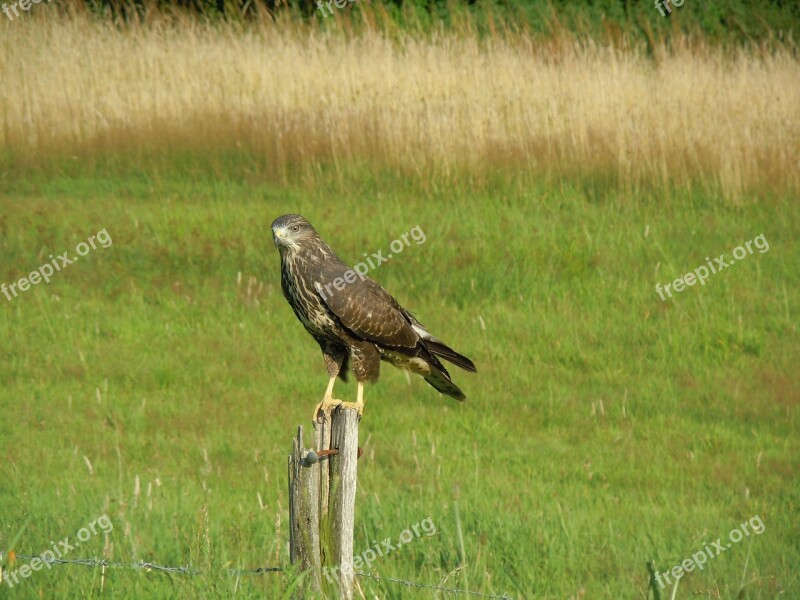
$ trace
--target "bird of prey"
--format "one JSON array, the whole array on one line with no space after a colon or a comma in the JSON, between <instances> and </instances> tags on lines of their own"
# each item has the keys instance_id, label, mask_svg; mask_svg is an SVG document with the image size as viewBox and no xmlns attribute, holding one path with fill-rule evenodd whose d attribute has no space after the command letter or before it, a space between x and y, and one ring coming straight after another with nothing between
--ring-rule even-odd
<instances>
[{"instance_id":1,"label":"bird of prey","mask_svg":"<svg viewBox=\"0 0 800 600\"><path fill-rule=\"evenodd\" d=\"M315 421L320 409L327 411L341 405L356 409L361 416L364 406L363 391L365 382L378 380L381 360L421 376L441 393L463 402L467 397L454 383L439 357L471 372L476 372L476 367L470 359L456 352L431 334L381 286L361 272L356 272L340 259L306 219L297 214L286 214L272 222L273 239L280 253L282 291L297 317L320 346L330 379L322 401L317 406L314 413ZM356 403L343 402L333 398L333 389L337 376L345 382L350 366L357 380Z\"/></svg>"}]
</instances>

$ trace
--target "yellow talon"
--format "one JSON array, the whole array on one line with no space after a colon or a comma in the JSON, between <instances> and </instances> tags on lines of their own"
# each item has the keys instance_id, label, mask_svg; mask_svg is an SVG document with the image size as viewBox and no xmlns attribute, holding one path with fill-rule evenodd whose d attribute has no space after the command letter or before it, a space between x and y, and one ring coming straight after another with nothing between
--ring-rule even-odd
<instances>
[{"instance_id":1,"label":"yellow talon","mask_svg":"<svg viewBox=\"0 0 800 600\"><path fill-rule=\"evenodd\" d=\"M342 407L355 409L358 413L360 419L363 415L364 404L363 397L363 382L358 382L357 395L357 399L355 403L344 401L332 398L332 390L335 377L332 377L322 401L316 405L312 418L312 423L316 424L319 420L319 416L320 412L327 416L338 407Z\"/></svg>"}]
</instances>

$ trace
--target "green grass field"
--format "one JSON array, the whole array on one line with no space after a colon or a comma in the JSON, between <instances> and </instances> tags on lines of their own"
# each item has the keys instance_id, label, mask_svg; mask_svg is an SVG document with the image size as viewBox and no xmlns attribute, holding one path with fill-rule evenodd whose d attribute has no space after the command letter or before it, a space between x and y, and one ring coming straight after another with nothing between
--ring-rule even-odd
<instances>
[{"instance_id":1,"label":"green grass field","mask_svg":"<svg viewBox=\"0 0 800 600\"><path fill-rule=\"evenodd\" d=\"M424 382L384 366L380 383L369 388L361 435L355 547L359 552L428 518L437 529L373 563L372 574L519 598L646 598L649 560L665 572L757 515L765 526L680 580L678 597L789 598L799 594L797 324L800 210L794 197L752 197L740 202L676 190L672 195L628 194L587 184L542 185L507 176L481 188L434 189L387 175L350 182L322 174L315 186L277 186L231 173L190 174L178 168L152 176L133 173L86 177L6 170L0 215L0 281L10 284L104 228L112 241L10 301L0 295L3 366L0 482L0 548L37 555L106 514L114 525L111 533L94 535L64 557L191 566L203 573L194 576L133 569L57 565L0 587L9 598L106 597L118 598L277 597L290 593L298 573L237 574L235 570L288 565L286 459L297 424L307 425L327 380L319 351L280 293L278 258L268 226L277 215L296 211L306 216L345 260L354 263L418 225L427 238L370 273L435 333L475 360L478 374L454 373L470 400L463 405L441 397ZM770 250L755 253L663 303L654 288L763 233ZM412 598L456 596L360 578L367 597ZM336 388L339 397L355 397L353 383Z\"/></svg>"},{"instance_id":2,"label":"green grass field","mask_svg":"<svg viewBox=\"0 0 800 600\"><path fill-rule=\"evenodd\" d=\"M305 575L289 564L287 459L298 424L306 426L328 383L322 355L284 300L270 223L284 213L302 213L347 263L356 264L414 230L425 234L370 274L436 335L476 362L478 373L451 372L470 399L462 405L385 364L379 384L366 388L354 548L359 556L392 545L367 568L356 598L763 599L800 597L799 303L800 299L800 64L792 31L798 15L789 3L687 2L663 20L655 6L607 0L579 3L512 0L508 5L405 2L401 10L366 1L316 21L283 11L223 20L144 1L140 21L121 23L99 3L42 3L0 23L0 594L12 598L294 598ZM68 560L103 559L110 567L41 563L48 554ZM356 386L337 383L336 397L354 401ZM136 562L186 568L184 572L132 567ZM23 281L39 268L51 281ZM328 584L319 597L337 597Z\"/></svg>"}]
</instances>

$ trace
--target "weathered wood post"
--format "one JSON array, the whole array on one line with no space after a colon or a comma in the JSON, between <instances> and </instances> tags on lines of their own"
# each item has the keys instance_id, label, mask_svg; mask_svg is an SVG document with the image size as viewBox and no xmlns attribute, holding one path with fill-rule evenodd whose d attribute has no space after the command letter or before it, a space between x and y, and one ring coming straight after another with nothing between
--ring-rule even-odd
<instances>
[{"instance_id":1,"label":"weathered wood post","mask_svg":"<svg viewBox=\"0 0 800 600\"><path fill-rule=\"evenodd\" d=\"M319 469L306 458L309 453L303 446L303 427L299 425L297 435L293 440L292 453L289 457L289 481L290 539L290 560L292 564L299 563L302 571L309 571L308 576L312 580L304 587L315 590L320 590L320 579L319 512L316 508L319 504Z\"/></svg>"},{"instance_id":2,"label":"weathered wood post","mask_svg":"<svg viewBox=\"0 0 800 600\"><path fill-rule=\"evenodd\" d=\"M354 581L353 554L354 511L357 480L358 436L358 412L349 408L338 408L330 413L320 413L312 449L304 448L303 427L299 426L288 463L290 500L290 559L292 563L299 563L302 569L310 571L306 586L310 590L321 590L323 575L330 583L338 582L341 596L348 599L352 598Z\"/></svg>"}]
</instances>

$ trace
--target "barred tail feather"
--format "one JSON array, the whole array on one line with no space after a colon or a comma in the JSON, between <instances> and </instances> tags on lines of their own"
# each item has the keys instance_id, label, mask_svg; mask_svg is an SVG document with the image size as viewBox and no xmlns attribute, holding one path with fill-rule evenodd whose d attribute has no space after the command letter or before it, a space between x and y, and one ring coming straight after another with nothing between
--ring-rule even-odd
<instances>
[{"instance_id":1,"label":"barred tail feather","mask_svg":"<svg viewBox=\"0 0 800 600\"><path fill-rule=\"evenodd\" d=\"M466 400L466 396L459 387L454 384L446 375L434 367L431 367L430 373L424 376L425 380L441 393L462 402Z\"/></svg>"},{"instance_id":2,"label":"barred tail feather","mask_svg":"<svg viewBox=\"0 0 800 600\"><path fill-rule=\"evenodd\" d=\"M476 372L476 368L473 362L468 358L456 352L439 340L429 339L424 341L431 353L440 357L465 370L471 372Z\"/></svg>"}]
</instances>

